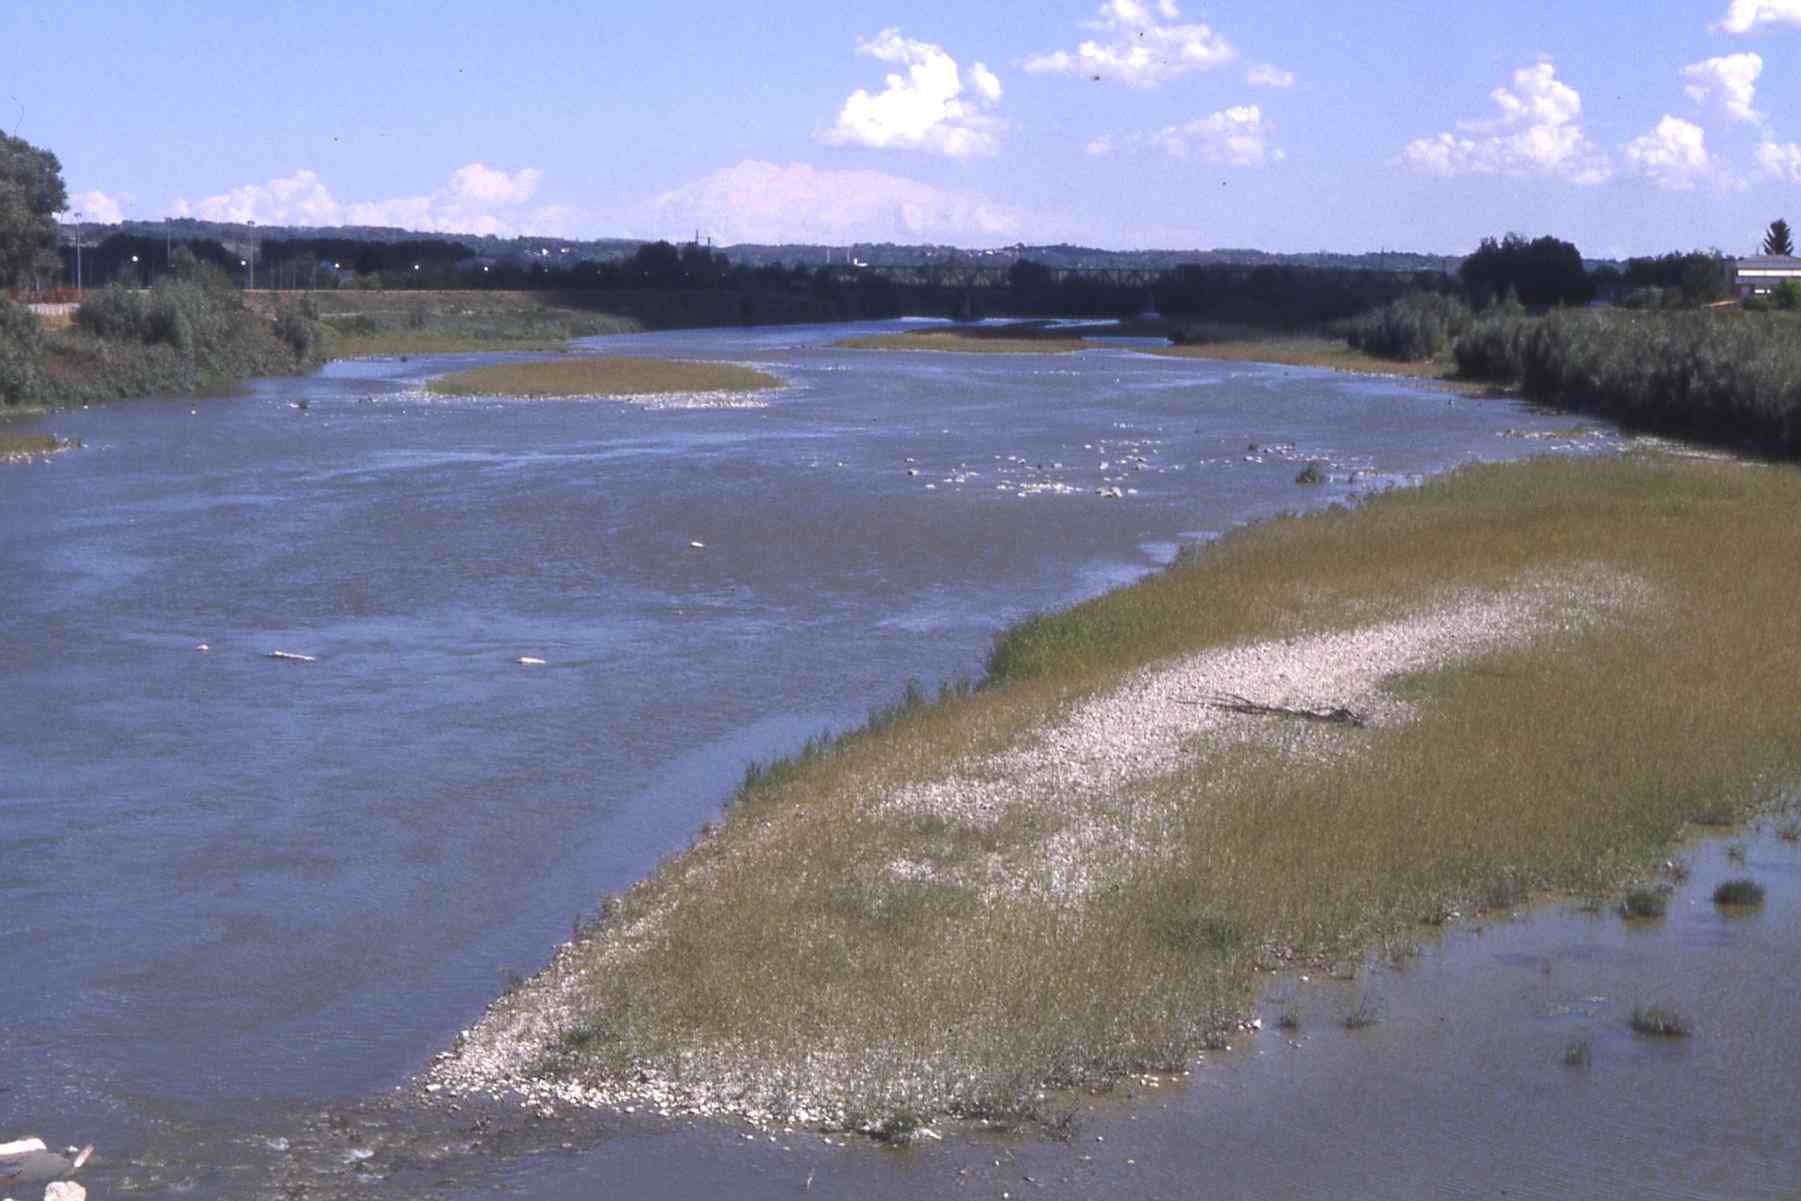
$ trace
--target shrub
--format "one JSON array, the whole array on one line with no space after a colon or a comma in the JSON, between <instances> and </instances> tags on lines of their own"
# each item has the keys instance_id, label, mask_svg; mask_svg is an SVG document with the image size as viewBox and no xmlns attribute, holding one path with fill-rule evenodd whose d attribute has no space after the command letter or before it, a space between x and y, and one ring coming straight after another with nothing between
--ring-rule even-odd
<instances>
[{"instance_id":1,"label":"shrub","mask_svg":"<svg viewBox=\"0 0 1801 1201\"><path fill-rule=\"evenodd\" d=\"M1654 889L1637 889L1627 894L1621 906L1622 915L1635 918L1658 918L1664 916L1667 906L1667 895L1661 891Z\"/></svg>"},{"instance_id":2,"label":"shrub","mask_svg":"<svg viewBox=\"0 0 1801 1201\"><path fill-rule=\"evenodd\" d=\"M1329 477L1322 463L1315 461L1305 465L1295 478L1295 483L1303 485L1316 485L1326 483Z\"/></svg>"},{"instance_id":3,"label":"shrub","mask_svg":"<svg viewBox=\"0 0 1801 1201\"><path fill-rule=\"evenodd\" d=\"M1460 299L1436 293L1414 292L1355 319L1350 323L1346 338L1351 346L1371 354L1404 361L1428 359L1444 352L1452 340L1470 327L1471 311Z\"/></svg>"}]
</instances>

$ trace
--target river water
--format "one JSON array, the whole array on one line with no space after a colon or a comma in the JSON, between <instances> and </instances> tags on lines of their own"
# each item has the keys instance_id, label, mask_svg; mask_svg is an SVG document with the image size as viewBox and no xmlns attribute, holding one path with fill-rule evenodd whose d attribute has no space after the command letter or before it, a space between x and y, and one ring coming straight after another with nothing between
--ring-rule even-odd
<instances>
[{"instance_id":1,"label":"river water","mask_svg":"<svg viewBox=\"0 0 1801 1201\"><path fill-rule=\"evenodd\" d=\"M47 419L45 428L86 444L43 463L0 470L0 689L0 1135L100 1143L95 1177L119 1195L241 1196L261 1192L313 1114L389 1091L441 1049L514 974L531 974L597 900L642 876L715 814L749 760L790 750L819 729L847 727L914 677L930 683L978 673L1001 626L1156 570L1183 544L1283 510L1315 506L1468 462L1605 446L1502 436L1507 429L1566 430L1571 420L1406 384L1289 368L1151 357L1119 342L1073 355L960 355L835 351L834 338L910 325L677 332L597 340L583 352L729 359L766 368L787 383L750 406L427 398L420 381L497 355L344 363L204 401L151 398ZM775 1151L741 1152L735 1129L607 1127L561 1155L456 1169L455 1196L554 1195L608 1179L649 1194L699 1195L767 1173L771 1196L799 1187ZM932 1161L865 1149L854 1187L864 1195L934 1195L966 1177ZM1296 485L1301 464L1325 461L1329 484Z\"/></svg>"}]
</instances>

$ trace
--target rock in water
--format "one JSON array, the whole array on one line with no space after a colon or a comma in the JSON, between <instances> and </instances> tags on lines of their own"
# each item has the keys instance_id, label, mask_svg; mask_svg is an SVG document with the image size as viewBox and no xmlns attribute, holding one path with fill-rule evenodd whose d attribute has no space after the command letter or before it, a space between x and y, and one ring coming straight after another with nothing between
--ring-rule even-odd
<instances>
[{"instance_id":1,"label":"rock in water","mask_svg":"<svg viewBox=\"0 0 1801 1201\"><path fill-rule=\"evenodd\" d=\"M84 1186L73 1181L55 1181L47 1186L44 1196L44 1201L86 1201L87 1196Z\"/></svg>"}]
</instances>

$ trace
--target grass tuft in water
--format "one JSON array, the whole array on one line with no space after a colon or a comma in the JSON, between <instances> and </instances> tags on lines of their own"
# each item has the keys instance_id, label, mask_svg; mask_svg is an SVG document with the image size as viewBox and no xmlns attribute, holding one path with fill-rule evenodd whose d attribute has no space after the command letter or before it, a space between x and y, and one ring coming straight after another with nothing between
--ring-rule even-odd
<instances>
[{"instance_id":1,"label":"grass tuft in water","mask_svg":"<svg viewBox=\"0 0 1801 1201\"><path fill-rule=\"evenodd\" d=\"M1762 885L1749 878L1740 878L1721 882L1714 890L1712 898L1716 905L1729 906L1754 906L1762 904L1765 898L1765 890Z\"/></svg>"},{"instance_id":2,"label":"grass tuft in water","mask_svg":"<svg viewBox=\"0 0 1801 1201\"><path fill-rule=\"evenodd\" d=\"M1667 908L1668 896L1664 891L1654 888L1634 890L1628 893L1620 907L1621 914L1629 918L1650 919L1664 917Z\"/></svg>"},{"instance_id":3,"label":"grass tuft in water","mask_svg":"<svg viewBox=\"0 0 1801 1201\"><path fill-rule=\"evenodd\" d=\"M1592 1058L1592 1050L1590 1040L1586 1038L1577 1038L1566 1044L1561 1056L1561 1061L1565 1066L1575 1068L1586 1068L1590 1066Z\"/></svg>"},{"instance_id":4,"label":"grass tuft in water","mask_svg":"<svg viewBox=\"0 0 1801 1201\"><path fill-rule=\"evenodd\" d=\"M1643 1035L1662 1037L1686 1037L1692 1033L1692 1025L1686 1017L1672 1008L1660 1006L1635 1007L1630 1020L1631 1029Z\"/></svg>"}]
</instances>

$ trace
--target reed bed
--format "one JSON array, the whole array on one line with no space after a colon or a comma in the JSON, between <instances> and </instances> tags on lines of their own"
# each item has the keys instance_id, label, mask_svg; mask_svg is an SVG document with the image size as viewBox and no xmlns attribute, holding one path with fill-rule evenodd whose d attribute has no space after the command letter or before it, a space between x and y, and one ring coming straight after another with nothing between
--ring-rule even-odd
<instances>
[{"instance_id":1,"label":"reed bed","mask_svg":"<svg viewBox=\"0 0 1801 1201\"><path fill-rule=\"evenodd\" d=\"M1256 524L1182 557L1165 573L1003 633L980 688L949 690L934 703L917 689L864 730L810 745L798 760L752 771L718 827L616 899L535 978L496 1002L431 1074L451 1091L512 1088L537 1097L905 1134L940 1114L1041 1116L1047 1087L1103 1084L1134 1072L1180 1069L1248 1014L1263 972L1290 964L1352 968L1456 914L1508 909L1549 893L1595 895L1641 882L1694 820L1745 820L1791 785L1801 760L1801 652L1786 600L1801 593L1801 472L1639 454L1609 461L1544 460L1468 468L1358 505ZM1197 687L1221 682L1280 708L1346 707L1358 723L1219 709Z\"/></svg>"},{"instance_id":2,"label":"reed bed","mask_svg":"<svg viewBox=\"0 0 1801 1201\"><path fill-rule=\"evenodd\" d=\"M583 356L544 361L507 363L460 372L429 381L428 390L439 395L538 398L589 396L640 396L685 393L739 393L779 387L783 381L759 370L728 363L619 356Z\"/></svg>"}]
</instances>

